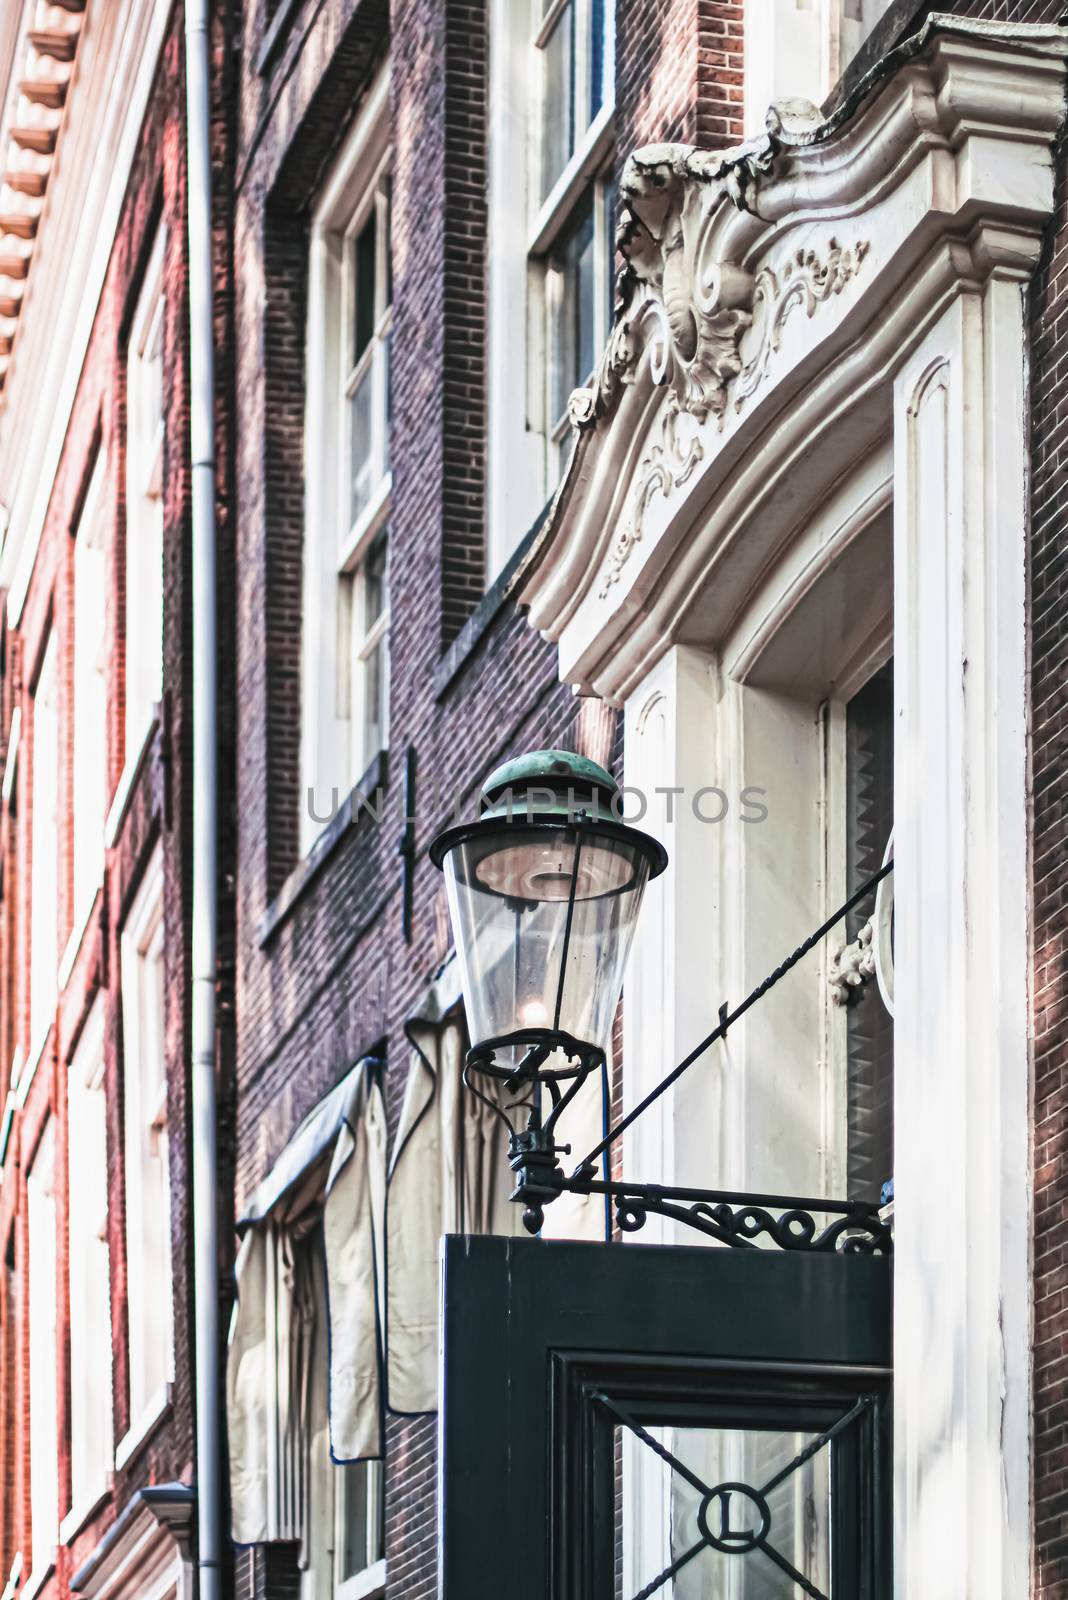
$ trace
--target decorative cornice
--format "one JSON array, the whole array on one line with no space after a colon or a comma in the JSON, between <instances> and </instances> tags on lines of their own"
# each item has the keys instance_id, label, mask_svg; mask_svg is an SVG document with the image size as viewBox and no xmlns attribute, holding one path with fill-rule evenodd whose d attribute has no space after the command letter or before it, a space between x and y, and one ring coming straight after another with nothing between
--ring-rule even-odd
<instances>
[{"instance_id":1,"label":"decorative cornice","mask_svg":"<svg viewBox=\"0 0 1068 1600\"><path fill-rule=\"evenodd\" d=\"M82 31L86 0L62 0L62 4L25 8L24 22L31 23L36 9L45 13L46 28L29 27L14 41L8 82L0 85L0 102L6 109L0 129L0 299L0 387L1 391L14 345L25 290L34 254L35 241L64 116L68 88Z\"/></svg>"},{"instance_id":2,"label":"decorative cornice","mask_svg":"<svg viewBox=\"0 0 1068 1600\"><path fill-rule=\"evenodd\" d=\"M687 612L700 602L703 638L770 552L778 517L799 517L827 491L813 444L845 409L850 450L869 450L880 437L879 398L908 345L951 296L996 276L1023 283L1031 276L1052 201L1052 144L1064 120L1067 31L1058 25L992 23L938 14L873 68L827 120L805 101L782 102L770 109L765 137L727 152L709 153L678 144L637 150L624 167L617 241L622 257L613 330L591 383L571 396L575 448L545 523L511 585L534 626L559 645L563 678L618 703L686 625ZM728 587L708 587L729 547ZM773 514L743 536L758 502Z\"/></svg>"}]
</instances>

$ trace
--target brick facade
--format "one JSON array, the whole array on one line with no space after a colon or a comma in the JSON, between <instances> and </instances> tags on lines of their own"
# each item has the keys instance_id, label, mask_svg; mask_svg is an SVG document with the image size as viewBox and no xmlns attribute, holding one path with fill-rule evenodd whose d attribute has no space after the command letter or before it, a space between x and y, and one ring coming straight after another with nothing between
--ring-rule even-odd
<instances>
[{"instance_id":1,"label":"brick facade","mask_svg":"<svg viewBox=\"0 0 1068 1600\"><path fill-rule=\"evenodd\" d=\"M486 341L488 4L486 0L257 0L220 10L215 42L220 634L220 1127L221 1301L228 1312L233 1216L306 1113L363 1053L385 1049L388 1116L395 1130L409 1060L404 1025L447 950L442 890L425 848L458 796L469 809L488 770L520 749L564 745L622 766L622 719L592 711L557 680L556 653L494 589L485 595ZM61 785L70 798L73 533L98 444L108 454L109 780L114 787L123 769L122 673L125 337L156 221L166 224L165 677L160 715L38 1073L14 1125L0 1197L0 1582L30 1538L25 1176L48 1112L56 1118L59 1191L64 1193L66 1068L97 987L105 992L115 1439L129 1427L119 945L122 922L156 839L164 841L167 1037L176 1374L170 1413L115 1479L106 1500L60 1555L46 1598L66 1596L70 1577L141 1484L194 1478L187 1077L190 898L189 503L181 8L173 16L125 203L24 612L2 641L0 729L20 705L23 731L15 793L0 822L0 1061L27 1039L32 687L47 629L58 629L63 656ZM300 860L300 681L303 602L305 363L310 212L328 169L386 52L391 58L393 260L390 744L379 811L332 830L332 846L311 865ZM1068 1584L1064 1470L1068 1395L1068 1268L1058 1236L1066 1177L1063 959L1065 902L1064 413L1058 382L1065 342L1066 177L1061 159L1056 223L1033 289L1032 665L1034 821L1036 1594L1047 1600ZM742 7L740 0L617 0L617 168L632 147L665 139L718 147L741 137ZM390 1600L428 1600L436 1591L436 1421L390 1417L387 1427L387 1547ZM298 1591L291 1548L238 1556L232 1589L250 1600L279 1600ZM413 764L417 813L410 941L404 937L401 839L407 763ZM59 1431L68 1431L69 1347L59 1341ZM61 947L73 921L70 859L61 885ZM57 1213L61 1283L65 1278L66 1212ZM1019 20L1050 20L1050 6L1010 11ZM70 1492L68 1457L61 1461L61 1500Z\"/></svg>"},{"instance_id":2,"label":"brick facade","mask_svg":"<svg viewBox=\"0 0 1068 1600\"><path fill-rule=\"evenodd\" d=\"M5 1582L17 1550L27 1579L31 1541L28 1374L26 1177L47 1119L54 1125L57 1255L57 1401L60 1517L71 1505L67 1149L67 1069L95 997L103 999L114 1438L120 1442L131 1427L123 1107L123 1041L119 951L123 921L157 843L162 844L167 1122L173 1273L174 1377L166 1410L109 1478L106 1494L58 1551L42 1596L67 1595L72 1576L142 1486L194 1477L188 1106L191 786L189 692L190 608L186 223L183 18L177 8L165 35L55 478L27 597L16 627L4 633L2 702L5 739L17 705L23 728L13 794L0 819L5 894L0 919L0 1047L8 1063L17 1045L28 1052L33 689L48 634L56 640L59 732L59 961L73 928L73 637L74 533L99 451L106 461L103 516L106 575L107 791L113 795L127 767L127 803L106 860L103 884L84 930L23 1107L15 1111L0 1186L0 1564ZM151 247L161 227L165 232L162 349L165 425L163 446L164 696L139 763L125 747L125 390L129 330ZM218 334L220 350L229 347L228 265L232 230L225 201L228 110L216 120L220 180L216 218L219 270ZM220 438L219 564L230 569L228 509L234 497L226 365L219 409ZM220 849L233 854L228 779L233 742L231 690L221 716L223 815ZM217 104L224 108L231 55L221 23L216 29ZM220 920L221 961L232 963L232 921L223 904ZM230 1161L223 1132L222 1206L229 1225ZM226 640L232 608L224 582L221 639ZM227 1050L224 1003L220 1057L225 1095ZM229 1300L230 1265L223 1263L221 1290Z\"/></svg>"}]
</instances>

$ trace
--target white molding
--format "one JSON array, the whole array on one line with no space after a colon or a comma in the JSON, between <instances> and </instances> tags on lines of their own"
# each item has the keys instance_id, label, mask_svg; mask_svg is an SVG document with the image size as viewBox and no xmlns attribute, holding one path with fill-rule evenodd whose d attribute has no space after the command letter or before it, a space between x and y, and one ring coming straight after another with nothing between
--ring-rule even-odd
<instances>
[{"instance_id":1,"label":"white molding","mask_svg":"<svg viewBox=\"0 0 1068 1600\"><path fill-rule=\"evenodd\" d=\"M349 1579L335 1584L334 1590L335 1600L379 1600L385 1594L388 1573L386 1560L383 1558Z\"/></svg>"},{"instance_id":2,"label":"white molding","mask_svg":"<svg viewBox=\"0 0 1068 1600\"><path fill-rule=\"evenodd\" d=\"M630 296L592 387L575 395L576 451L545 528L516 587L534 625L558 643L561 677L627 707L626 770L634 771L636 719L684 639L727 663L717 721L728 741L725 777L757 755L773 773L793 748L769 654L824 560L820 521L860 537L871 512L886 518L885 465L851 511L834 497L850 473L858 490L878 443L893 438L896 944L895 999L895 1593L1023 1600L1030 1581L1030 1226L1026 646L1026 291L1053 203L1051 144L1064 116L1066 36L1061 28L936 19L829 126L779 130L778 145L723 157L660 147L631 160L627 182L632 227ZM815 923L807 883L820 881L821 864L794 831L725 855L717 914L745 958L726 994L745 993L771 967L766 897L790 875L778 959ZM779 1142L775 1114L741 1093L728 1099L724 1121L745 1169L768 1160L801 1183L800 1156ZM661 993L668 1020L678 1005L670 965L695 953L644 948L638 939L624 1009L628 1030L642 1013L643 983ZM775 1060L776 1019L765 1003L729 1041L742 1059ZM886 618L872 613L839 670L847 683L886 641ZM708 869L707 855L677 840L676 874ZM677 744L710 742L708 713L691 720ZM820 1114L832 1171L833 1094ZM819 774L809 771L800 788L819 802ZM686 1181L677 1147L665 1181ZM798 792L783 768L784 804Z\"/></svg>"},{"instance_id":3,"label":"white molding","mask_svg":"<svg viewBox=\"0 0 1068 1600\"><path fill-rule=\"evenodd\" d=\"M37 1571L31 1572L18 1592L21 1600L32 1600L44 1587L55 1571L54 1551L53 1557L47 1565Z\"/></svg>"},{"instance_id":4,"label":"white molding","mask_svg":"<svg viewBox=\"0 0 1068 1600\"><path fill-rule=\"evenodd\" d=\"M22 718L21 706L16 705L12 713L2 785L2 798L5 803L10 803L13 794L16 777Z\"/></svg>"},{"instance_id":5,"label":"white molding","mask_svg":"<svg viewBox=\"0 0 1068 1600\"><path fill-rule=\"evenodd\" d=\"M172 1402L173 1385L168 1381L156 1391L145 1404L125 1434L117 1443L114 1454L115 1471L120 1471L124 1468L169 1413Z\"/></svg>"},{"instance_id":6,"label":"white molding","mask_svg":"<svg viewBox=\"0 0 1068 1600\"><path fill-rule=\"evenodd\" d=\"M304 600L301 657L300 837L302 856L308 854L321 830L307 803L308 788L313 786L317 807L327 807L335 789L339 805L357 780L360 763L353 742L362 735L356 706L346 716L338 688L352 668L345 658L341 611L342 567L351 567L389 515L391 476L386 473L374 498L352 529L340 513L345 452L337 450L344 424L341 398L346 374L341 371L344 275L343 255L351 232L367 212L390 154L390 68L388 60L381 66L354 126L330 170L313 213L310 238L306 350Z\"/></svg>"},{"instance_id":7,"label":"white molding","mask_svg":"<svg viewBox=\"0 0 1068 1600\"><path fill-rule=\"evenodd\" d=\"M622 704L700 607L702 635L720 638L769 558L818 507L840 471L842 438L855 460L888 432L891 381L915 343L965 282L984 281L999 263L1031 270L1052 204L1051 142L1063 116L1065 34L1058 27L995 25L958 20L926 28L924 48L823 134L811 127L779 138L775 159L758 147L725 159L678 147L654 147L631 158L627 179L634 264L628 299L592 387L573 396L572 414L578 429L572 460L548 520L514 586L534 625L559 646L561 675L581 689ZM683 242L656 261L660 235Z\"/></svg>"},{"instance_id":8,"label":"white molding","mask_svg":"<svg viewBox=\"0 0 1068 1600\"><path fill-rule=\"evenodd\" d=\"M950 305L902 370L895 383L895 712L909 736L900 743L895 772L895 1309L896 1581L898 1593L958 1592L976 1600L1028 1595L1031 1553L1030 1400L1031 1165L1029 1111L1026 621L1026 316L1021 273L996 273L982 290L967 291ZM952 1555L943 1535L955 1528Z\"/></svg>"},{"instance_id":9,"label":"white molding","mask_svg":"<svg viewBox=\"0 0 1068 1600\"><path fill-rule=\"evenodd\" d=\"M60 993L64 991L71 976L103 884L103 872L100 876L95 885L91 896L87 896L83 904L76 912L74 921L58 970L58 986Z\"/></svg>"},{"instance_id":10,"label":"white molding","mask_svg":"<svg viewBox=\"0 0 1068 1600\"><path fill-rule=\"evenodd\" d=\"M113 848L117 841L128 810L134 787L143 768L156 730L160 722L160 712L158 707L153 709L139 737L135 736L115 789L107 814L104 827L104 842L106 848Z\"/></svg>"},{"instance_id":11,"label":"white molding","mask_svg":"<svg viewBox=\"0 0 1068 1600\"><path fill-rule=\"evenodd\" d=\"M108 1499L111 1493L106 1475L102 1475L99 1485L95 1491L83 1497L82 1502L69 1510L60 1523L59 1540L60 1545L69 1546L90 1520L101 1508Z\"/></svg>"},{"instance_id":12,"label":"white molding","mask_svg":"<svg viewBox=\"0 0 1068 1600\"><path fill-rule=\"evenodd\" d=\"M89 1600L193 1600L194 1578L189 1544L194 1511L191 1503L176 1505L160 1499L169 1490L189 1494L178 1484L137 1491L102 1538L96 1550L75 1577L81 1580L75 1592Z\"/></svg>"}]
</instances>

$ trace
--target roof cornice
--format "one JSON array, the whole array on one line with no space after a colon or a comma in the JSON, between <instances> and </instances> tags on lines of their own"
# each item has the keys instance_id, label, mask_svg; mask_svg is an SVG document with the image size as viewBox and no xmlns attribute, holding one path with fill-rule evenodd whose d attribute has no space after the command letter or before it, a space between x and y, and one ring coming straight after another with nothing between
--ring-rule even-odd
<instances>
[{"instance_id":1,"label":"roof cornice","mask_svg":"<svg viewBox=\"0 0 1068 1600\"><path fill-rule=\"evenodd\" d=\"M0 389L1 393L14 345L47 189L64 123L69 86L75 67L87 0L29 0L17 10L12 6L11 30L0 43L0 68L5 73L0 83L0 149Z\"/></svg>"}]
</instances>

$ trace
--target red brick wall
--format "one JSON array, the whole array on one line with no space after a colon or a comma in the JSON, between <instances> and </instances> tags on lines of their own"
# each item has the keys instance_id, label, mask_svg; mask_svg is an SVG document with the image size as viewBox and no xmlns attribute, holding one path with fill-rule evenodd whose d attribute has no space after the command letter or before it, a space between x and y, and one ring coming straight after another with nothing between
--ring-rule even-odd
<instances>
[{"instance_id":1,"label":"red brick wall","mask_svg":"<svg viewBox=\"0 0 1068 1600\"><path fill-rule=\"evenodd\" d=\"M193 1477L192 1309L189 1288L189 1138L187 1097L191 799L187 665L190 639L187 302L185 257L184 90L181 8L176 8L159 62L56 475L30 588L17 628L4 639L1 710L5 739L13 706L21 704L24 733L13 805L0 818L4 870L0 997L0 1048L6 1068L16 1041L28 1046L33 682L45 636L52 629L58 647L61 847L59 954L67 942L73 919L72 803L73 797L73 537L98 450L106 451L105 503L108 779L113 791L124 766L125 379L128 330L157 228L165 225L163 358L164 378L164 703L114 848L107 852L104 885L85 933L23 1112L16 1115L0 1190L0 1244L12 1250L22 1306L15 1330L0 1310L0 1563L4 1581L15 1549L30 1554L28 1367L25 1176L45 1120L53 1116L56 1142L59 1489L60 1516L70 1505L66 1069L96 993L104 993L108 1209L114 1361L113 1436L119 1442L131 1423L126 1335L127 1282L123 1142L123 1056L119 953L122 920L157 841L163 841L166 1032L175 1370L171 1411L113 1479L108 1496L69 1546L61 1548L45 1596L66 1596L70 1577L140 1485ZM234 654L228 638L232 459L228 373L224 360L220 393L220 456L228 464L220 486L219 557L222 569L221 674ZM215 126L222 201L226 192L227 130L235 102L223 92L233 57L218 22L214 34L217 107ZM224 354L231 342L228 291L231 223L224 203L215 218L219 271L218 342ZM222 858L232 855L229 759L222 760ZM232 961L232 919L223 905L220 921L223 961ZM232 694L223 692L221 739L232 750ZM223 1126L223 1205L229 1170Z\"/></svg>"}]
</instances>

